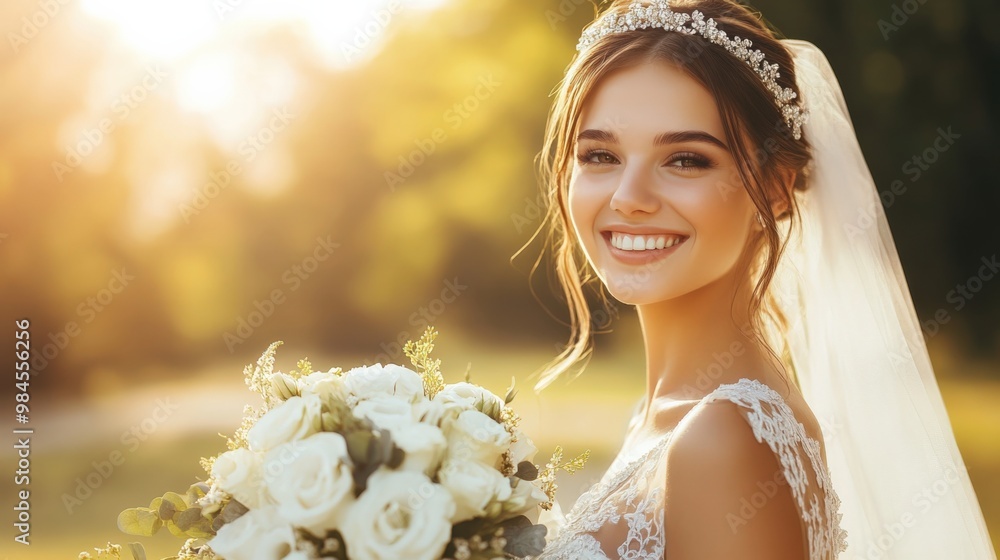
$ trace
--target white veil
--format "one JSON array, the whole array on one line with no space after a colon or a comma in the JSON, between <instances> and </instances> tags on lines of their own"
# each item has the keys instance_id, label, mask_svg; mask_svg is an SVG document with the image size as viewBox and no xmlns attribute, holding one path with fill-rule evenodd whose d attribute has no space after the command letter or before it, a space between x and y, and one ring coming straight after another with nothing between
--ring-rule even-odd
<instances>
[{"instance_id":1,"label":"white veil","mask_svg":"<svg viewBox=\"0 0 1000 560\"><path fill-rule=\"evenodd\" d=\"M848 548L841 559L970 560L996 559L980 508L953 435L878 192L862 155L839 84L825 56L814 44L798 40L782 40L793 55L799 88L810 117L802 132L813 146L814 164L808 189L798 194L802 220L801 236L794 236L782 258L772 286L790 323L785 339L804 395L822 426L833 486L841 499L842 527L847 531Z\"/></svg>"}]
</instances>

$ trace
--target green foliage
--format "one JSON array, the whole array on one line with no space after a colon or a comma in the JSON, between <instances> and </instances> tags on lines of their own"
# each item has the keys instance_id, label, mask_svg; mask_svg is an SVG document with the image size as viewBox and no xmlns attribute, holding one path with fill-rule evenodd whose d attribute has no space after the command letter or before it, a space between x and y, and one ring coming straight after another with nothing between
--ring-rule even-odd
<instances>
[{"instance_id":1,"label":"green foliage","mask_svg":"<svg viewBox=\"0 0 1000 560\"><path fill-rule=\"evenodd\" d=\"M216 514L205 512L196 502L205 495L204 485L200 483L191 486L185 495L169 492L152 500L148 508L142 507L125 509L118 516L118 529L128 534L140 536L153 536L164 526L173 534L178 537L199 538L209 538L215 534L217 528L214 524L215 519L222 517L226 510L225 506ZM226 516L233 518L233 511Z\"/></svg>"}]
</instances>

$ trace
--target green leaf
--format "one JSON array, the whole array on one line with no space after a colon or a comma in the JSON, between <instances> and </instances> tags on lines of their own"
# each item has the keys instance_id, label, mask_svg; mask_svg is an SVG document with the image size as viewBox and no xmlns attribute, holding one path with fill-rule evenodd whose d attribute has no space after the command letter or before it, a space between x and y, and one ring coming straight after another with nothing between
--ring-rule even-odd
<instances>
[{"instance_id":1,"label":"green leaf","mask_svg":"<svg viewBox=\"0 0 1000 560\"><path fill-rule=\"evenodd\" d=\"M173 503L169 501L161 499L158 507L156 511L161 520L169 519L173 518L174 514L176 510Z\"/></svg>"},{"instance_id":2,"label":"green leaf","mask_svg":"<svg viewBox=\"0 0 1000 560\"><path fill-rule=\"evenodd\" d=\"M248 508L241 503L234 499L232 499L225 504L217 518L222 520L223 523L228 523L234 521L249 511Z\"/></svg>"},{"instance_id":3,"label":"green leaf","mask_svg":"<svg viewBox=\"0 0 1000 560\"><path fill-rule=\"evenodd\" d=\"M162 497L163 501L171 503L176 511L181 512L188 509L189 505L181 495L175 492L167 492Z\"/></svg>"},{"instance_id":4,"label":"green leaf","mask_svg":"<svg viewBox=\"0 0 1000 560\"><path fill-rule=\"evenodd\" d=\"M164 524L170 533L176 537L182 538L186 537L186 533L172 520L165 520Z\"/></svg>"},{"instance_id":5,"label":"green leaf","mask_svg":"<svg viewBox=\"0 0 1000 560\"><path fill-rule=\"evenodd\" d=\"M201 508L196 507L180 512L173 520L177 527L185 533L188 537L199 538L207 538L212 537L214 533L211 528L211 521L201 514Z\"/></svg>"},{"instance_id":6,"label":"green leaf","mask_svg":"<svg viewBox=\"0 0 1000 560\"><path fill-rule=\"evenodd\" d=\"M203 482L198 482L190 486L186 493L185 502L190 505L194 504L201 498L205 496L210 488L208 485Z\"/></svg>"},{"instance_id":7,"label":"green leaf","mask_svg":"<svg viewBox=\"0 0 1000 560\"><path fill-rule=\"evenodd\" d=\"M162 522L154 510L147 508L130 508L121 512L118 517L118 524L119 530L128 534L140 536L153 536L162 526Z\"/></svg>"},{"instance_id":8,"label":"green leaf","mask_svg":"<svg viewBox=\"0 0 1000 560\"><path fill-rule=\"evenodd\" d=\"M523 515L504 521L501 525L504 529L504 536L508 541L503 550L514 557L536 556L540 554L546 543L547 528L543 525L534 525Z\"/></svg>"},{"instance_id":9,"label":"green leaf","mask_svg":"<svg viewBox=\"0 0 1000 560\"><path fill-rule=\"evenodd\" d=\"M517 470L514 476L526 481L533 481L537 479L539 474L537 466L528 461L523 461L517 465Z\"/></svg>"},{"instance_id":10,"label":"green leaf","mask_svg":"<svg viewBox=\"0 0 1000 560\"><path fill-rule=\"evenodd\" d=\"M134 560L147 560L146 554L142 543L132 542L128 544Z\"/></svg>"}]
</instances>

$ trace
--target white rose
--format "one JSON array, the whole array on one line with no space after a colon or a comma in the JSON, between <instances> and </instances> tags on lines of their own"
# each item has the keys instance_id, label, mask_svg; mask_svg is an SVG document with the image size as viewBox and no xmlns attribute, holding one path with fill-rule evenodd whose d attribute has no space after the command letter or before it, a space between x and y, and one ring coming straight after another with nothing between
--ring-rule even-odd
<instances>
[{"instance_id":1,"label":"white rose","mask_svg":"<svg viewBox=\"0 0 1000 560\"><path fill-rule=\"evenodd\" d=\"M319 430L320 426L320 416L322 403L317 395L294 396L290 398L264 414L247 433L247 438L251 451L265 452L279 445L294 440L301 439Z\"/></svg>"},{"instance_id":2,"label":"white rose","mask_svg":"<svg viewBox=\"0 0 1000 560\"><path fill-rule=\"evenodd\" d=\"M270 391L273 396L282 400L286 400L291 397L299 394L299 389L298 384L294 378L287 374L282 372L275 372L271 375L270 382Z\"/></svg>"},{"instance_id":3,"label":"white rose","mask_svg":"<svg viewBox=\"0 0 1000 560\"><path fill-rule=\"evenodd\" d=\"M393 364L384 365L376 364L354 368L345 373L343 378L346 390L356 399L361 401L374 397L384 395L394 396L409 402L415 402L424 398L423 381L419 374L404 367Z\"/></svg>"},{"instance_id":4,"label":"white rose","mask_svg":"<svg viewBox=\"0 0 1000 560\"><path fill-rule=\"evenodd\" d=\"M263 459L260 454L241 447L224 453L218 456L213 463L211 474L220 488L232 496L238 501L250 509L255 509L263 505L262 490L260 483L262 479L261 471Z\"/></svg>"},{"instance_id":5,"label":"white rose","mask_svg":"<svg viewBox=\"0 0 1000 560\"><path fill-rule=\"evenodd\" d=\"M510 446L511 436L504 426L481 412L474 410L465 410L457 418L445 424L445 433L448 443L448 458L452 460L474 460L490 465L497 464L501 456Z\"/></svg>"},{"instance_id":6,"label":"white rose","mask_svg":"<svg viewBox=\"0 0 1000 560\"><path fill-rule=\"evenodd\" d=\"M524 461L532 462L538 450L537 448L524 432L520 430L515 430L516 441L511 444L510 449L511 461L515 467L520 463Z\"/></svg>"},{"instance_id":7,"label":"white rose","mask_svg":"<svg viewBox=\"0 0 1000 560\"><path fill-rule=\"evenodd\" d=\"M414 405L414 417L419 421L423 423L439 427L452 420L458 416L462 411L466 409L458 406L444 404L436 399L432 400L424 400Z\"/></svg>"},{"instance_id":8,"label":"white rose","mask_svg":"<svg viewBox=\"0 0 1000 560\"><path fill-rule=\"evenodd\" d=\"M303 394L314 394L320 397L323 402L329 402L333 399L342 400L346 400L346 391L343 378L336 374L329 372L315 372L303 377L298 380L298 387Z\"/></svg>"},{"instance_id":9,"label":"white rose","mask_svg":"<svg viewBox=\"0 0 1000 560\"><path fill-rule=\"evenodd\" d=\"M452 526L450 520L454 514L455 504L449 492L420 473L409 471L394 471L382 468L369 477L367 487L347 514L342 530L348 555L353 560L438 560L450 539Z\"/></svg>"},{"instance_id":10,"label":"white rose","mask_svg":"<svg viewBox=\"0 0 1000 560\"><path fill-rule=\"evenodd\" d=\"M435 400L447 405L456 405L466 408L473 408L487 413L492 409L498 413L504 406L503 400L493 393L479 386L465 382L446 385L435 397Z\"/></svg>"},{"instance_id":11,"label":"white rose","mask_svg":"<svg viewBox=\"0 0 1000 560\"><path fill-rule=\"evenodd\" d=\"M268 506L261 509L252 509L234 521L224 525L207 544L217 554L227 560L252 560L260 558L281 558L294 550L296 541L293 528L279 516L275 506Z\"/></svg>"},{"instance_id":12,"label":"white rose","mask_svg":"<svg viewBox=\"0 0 1000 560\"><path fill-rule=\"evenodd\" d=\"M405 452L405 458L399 469L416 471L429 475L434 473L443 460L447 446L447 442L441 430L434 426L422 423L415 423L404 427L393 433L393 439L397 446Z\"/></svg>"},{"instance_id":13,"label":"white rose","mask_svg":"<svg viewBox=\"0 0 1000 560\"><path fill-rule=\"evenodd\" d=\"M326 530L338 528L341 516L353 500L354 483L345 440L340 434L329 432L319 432L299 441L279 446L268 453L266 463L267 490L277 507L280 515L294 526L307 529L317 536L323 536ZM289 459L284 458L286 449L291 447ZM271 468L279 463L284 468Z\"/></svg>"},{"instance_id":14,"label":"white rose","mask_svg":"<svg viewBox=\"0 0 1000 560\"><path fill-rule=\"evenodd\" d=\"M452 494L456 504L455 514L451 519L454 524L484 514L487 505L494 501L504 501L511 497L512 491L509 479L505 477L494 467L474 461L446 461L439 472L440 483Z\"/></svg>"},{"instance_id":15,"label":"white rose","mask_svg":"<svg viewBox=\"0 0 1000 560\"><path fill-rule=\"evenodd\" d=\"M357 403L352 411L356 417L369 419L376 427L388 430L394 434L398 431L416 422L414 406L405 401L389 396L381 395Z\"/></svg>"}]
</instances>

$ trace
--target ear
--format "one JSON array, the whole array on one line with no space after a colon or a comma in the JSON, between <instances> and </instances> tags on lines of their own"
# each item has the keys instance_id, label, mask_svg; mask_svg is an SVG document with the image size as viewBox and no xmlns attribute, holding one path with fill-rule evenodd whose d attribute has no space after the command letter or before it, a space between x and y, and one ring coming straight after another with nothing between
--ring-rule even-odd
<instances>
[{"instance_id":1,"label":"ear","mask_svg":"<svg viewBox=\"0 0 1000 560\"><path fill-rule=\"evenodd\" d=\"M793 170L789 169L782 172L780 176L780 182L777 186L778 188L776 194L773 198L771 204L772 213L777 218L784 216L790 209L790 199L793 195L795 182L797 178L797 173Z\"/></svg>"}]
</instances>

